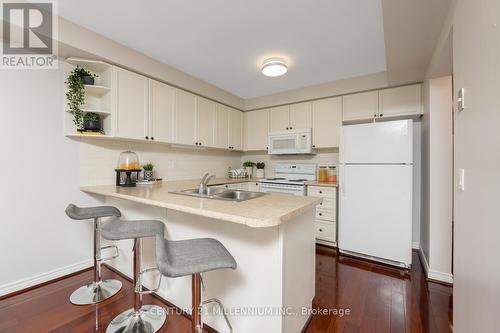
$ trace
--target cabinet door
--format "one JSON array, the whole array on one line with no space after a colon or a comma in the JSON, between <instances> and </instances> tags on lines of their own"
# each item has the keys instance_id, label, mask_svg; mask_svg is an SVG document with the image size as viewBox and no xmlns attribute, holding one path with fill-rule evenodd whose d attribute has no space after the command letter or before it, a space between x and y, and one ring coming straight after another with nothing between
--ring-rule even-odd
<instances>
[{"instance_id":1,"label":"cabinet door","mask_svg":"<svg viewBox=\"0 0 500 333\"><path fill-rule=\"evenodd\" d=\"M368 120L377 117L378 113L378 91L367 92L343 96L343 121Z\"/></svg>"},{"instance_id":2,"label":"cabinet door","mask_svg":"<svg viewBox=\"0 0 500 333\"><path fill-rule=\"evenodd\" d=\"M196 141L196 95L177 89L176 90L176 117L177 121L176 136L176 143L191 145L194 145Z\"/></svg>"},{"instance_id":3,"label":"cabinet door","mask_svg":"<svg viewBox=\"0 0 500 333\"><path fill-rule=\"evenodd\" d=\"M209 100L201 97L197 97L197 130L198 134L197 139L198 144L202 146L213 147L215 143L215 120L216 104Z\"/></svg>"},{"instance_id":4,"label":"cabinet door","mask_svg":"<svg viewBox=\"0 0 500 333\"><path fill-rule=\"evenodd\" d=\"M148 78L117 67L116 72L116 107L117 121L116 134L118 137L135 139L146 139L148 123L147 119L148 115Z\"/></svg>"},{"instance_id":5,"label":"cabinet door","mask_svg":"<svg viewBox=\"0 0 500 333\"><path fill-rule=\"evenodd\" d=\"M269 109L265 109L261 110L246 112L243 113L244 121L244 149L249 151L262 150L267 150L269 127Z\"/></svg>"},{"instance_id":6,"label":"cabinet door","mask_svg":"<svg viewBox=\"0 0 500 333\"><path fill-rule=\"evenodd\" d=\"M418 85L405 86L381 90L379 91L380 117L393 116L418 115L423 113L422 104L422 87L419 83Z\"/></svg>"},{"instance_id":7,"label":"cabinet door","mask_svg":"<svg viewBox=\"0 0 500 333\"><path fill-rule=\"evenodd\" d=\"M242 142L243 115L242 112L234 109L230 109L230 114L229 141L229 145L235 150L242 150L243 145Z\"/></svg>"},{"instance_id":8,"label":"cabinet door","mask_svg":"<svg viewBox=\"0 0 500 333\"><path fill-rule=\"evenodd\" d=\"M303 103L294 104L290 105L289 119L290 125L290 129L312 128L312 102L305 102Z\"/></svg>"},{"instance_id":9,"label":"cabinet door","mask_svg":"<svg viewBox=\"0 0 500 333\"><path fill-rule=\"evenodd\" d=\"M342 97L334 97L336 98L331 98L314 101L313 104L312 118L313 124L312 128L313 136L313 148L326 148L337 147L339 146L340 132L340 128L342 124Z\"/></svg>"},{"instance_id":10,"label":"cabinet door","mask_svg":"<svg viewBox=\"0 0 500 333\"><path fill-rule=\"evenodd\" d=\"M283 131L288 130L290 126L289 121L289 105L285 105L287 106L274 107L269 109L270 119L270 132Z\"/></svg>"},{"instance_id":11,"label":"cabinet door","mask_svg":"<svg viewBox=\"0 0 500 333\"><path fill-rule=\"evenodd\" d=\"M152 80L149 80L150 104L149 120L150 128L149 135L152 140L163 142L171 143L175 142L174 130L175 118L175 88L160 82Z\"/></svg>"},{"instance_id":12,"label":"cabinet door","mask_svg":"<svg viewBox=\"0 0 500 333\"><path fill-rule=\"evenodd\" d=\"M215 142L215 146L219 148L224 148L229 149L229 108L220 104L216 104L216 121Z\"/></svg>"}]
</instances>

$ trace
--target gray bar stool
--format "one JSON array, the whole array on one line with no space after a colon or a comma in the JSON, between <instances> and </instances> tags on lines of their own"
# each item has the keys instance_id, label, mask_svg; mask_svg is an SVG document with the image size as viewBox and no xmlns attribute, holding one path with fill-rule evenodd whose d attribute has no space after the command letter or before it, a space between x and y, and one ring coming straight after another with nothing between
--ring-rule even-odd
<instances>
[{"instance_id":1,"label":"gray bar stool","mask_svg":"<svg viewBox=\"0 0 500 333\"><path fill-rule=\"evenodd\" d=\"M163 275L173 278L192 275L192 333L201 333L203 328L201 313L202 306L211 303L216 303L220 308L230 332L232 332L232 328L223 308L222 304L219 299L213 298L202 302L202 290L203 282L202 273L219 269L227 268L236 269L237 265L236 261L226 248L217 240L209 238L195 239L176 241L171 241L167 240L162 237L157 237L156 242L156 255L158 268Z\"/></svg>"},{"instance_id":2,"label":"gray bar stool","mask_svg":"<svg viewBox=\"0 0 500 333\"><path fill-rule=\"evenodd\" d=\"M109 298L117 293L121 289L122 285L120 281L113 279L101 280L101 262L118 257L118 250L116 246L100 247L101 235L100 219L104 217L120 217L121 213L117 208L109 206L104 206L81 208L71 204L64 210L68 216L75 220L81 220L94 219L94 254L93 258L94 268L94 275L93 282L79 288L72 293L69 300L76 305L87 305L97 303ZM110 248L115 248L115 255L105 258L101 256L101 251Z\"/></svg>"},{"instance_id":3,"label":"gray bar stool","mask_svg":"<svg viewBox=\"0 0 500 333\"><path fill-rule=\"evenodd\" d=\"M123 312L113 319L108 326L106 332L111 333L117 332L124 333L152 333L157 331L162 327L166 320L166 312L164 308L154 305L142 305L142 297L145 294L150 294L155 292L160 288L161 276L157 287L153 290L145 291L142 290L142 275L147 272L152 271L158 271L157 267L141 271L141 258L142 238L157 236L163 238L164 230L164 225L162 221L149 220L123 221L119 218L114 218L102 226L102 234L105 239L112 240L134 239L133 275L134 295L134 307Z\"/></svg>"}]
</instances>

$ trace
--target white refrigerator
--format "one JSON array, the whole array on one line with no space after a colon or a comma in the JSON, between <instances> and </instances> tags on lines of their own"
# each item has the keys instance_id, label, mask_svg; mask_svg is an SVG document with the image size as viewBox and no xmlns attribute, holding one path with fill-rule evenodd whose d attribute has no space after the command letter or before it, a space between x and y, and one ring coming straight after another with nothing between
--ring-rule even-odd
<instances>
[{"instance_id":1,"label":"white refrigerator","mask_svg":"<svg viewBox=\"0 0 500 333\"><path fill-rule=\"evenodd\" d=\"M413 137L413 120L400 120L365 124L344 125L341 130L339 182L340 189L339 204L339 248L341 252L367 258L402 267L411 267L412 233Z\"/></svg>"}]
</instances>

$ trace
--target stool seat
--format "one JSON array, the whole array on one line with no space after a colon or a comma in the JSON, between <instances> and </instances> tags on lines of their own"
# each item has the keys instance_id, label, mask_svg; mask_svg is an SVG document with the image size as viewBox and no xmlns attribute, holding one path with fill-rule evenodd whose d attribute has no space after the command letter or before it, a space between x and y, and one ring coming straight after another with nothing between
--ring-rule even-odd
<instances>
[{"instance_id":1,"label":"stool seat","mask_svg":"<svg viewBox=\"0 0 500 333\"><path fill-rule=\"evenodd\" d=\"M175 241L170 241L158 236L156 242L156 250L157 264L158 268L162 274L168 277L180 277L225 268L236 269L237 265L235 260L229 252L218 240L209 238L194 239Z\"/></svg>"},{"instance_id":2,"label":"stool seat","mask_svg":"<svg viewBox=\"0 0 500 333\"><path fill-rule=\"evenodd\" d=\"M104 206L90 207L80 208L73 204L69 204L66 209L66 214L71 218L77 220L96 219L94 218L111 217L111 216L120 217L121 213L116 207L108 206Z\"/></svg>"},{"instance_id":3,"label":"stool seat","mask_svg":"<svg viewBox=\"0 0 500 333\"><path fill-rule=\"evenodd\" d=\"M147 237L153 237L159 235L163 237L164 231L164 226L163 222L156 220L142 220L124 221L117 217L110 220L102 226L101 231L103 237L109 240L119 240L140 238Z\"/></svg>"}]
</instances>

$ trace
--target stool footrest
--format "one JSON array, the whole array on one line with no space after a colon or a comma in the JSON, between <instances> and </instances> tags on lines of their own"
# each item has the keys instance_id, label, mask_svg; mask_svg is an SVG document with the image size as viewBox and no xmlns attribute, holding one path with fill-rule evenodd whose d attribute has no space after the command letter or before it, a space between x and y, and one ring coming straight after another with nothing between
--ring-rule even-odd
<instances>
[{"instance_id":1,"label":"stool footrest","mask_svg":"<svg viewBox=\"0 0 500 333\"><path fill-rule=\"evenodd\" d=\"M144 270L139 273L139 276L134 289L134 292L139 294L142 295L150 294L154 293L158 291L161 285L162 277L163 276L160 272L159 277L158 283L155 289L144 291L142 288L143 274L155 271L159 272L159 268L150 268Z\"/></svg>"},{"instance_id":2,"label":"stool footrest","mask_svg":"<svg viewBox=\"0 0 500 333\"><path fill-rule=\"evenodd\" d=\"M117 258L119 256L119 252L118 249L116 245L109 245L111 246L100 247L98 256L96 257L96 261L101 262L106 261ZM111 249L112 247L115 251L115 254L107 257L102 257L102 251L107 249Z\"/></svg>"},{"instance_id":3,"label":"stool footrest","mask_svg":"<svg viewBox=\"0 0 500 333\"><path fill-rule=\"evenodd\" d=\"M230 323L226 313L225 314L224 308L222 303L219 299L215 298L211 298L202 302L202 306L213 303L217 304L220 309L222 314L230 333L234 332Z\"/></svg>"}]
</instances>

